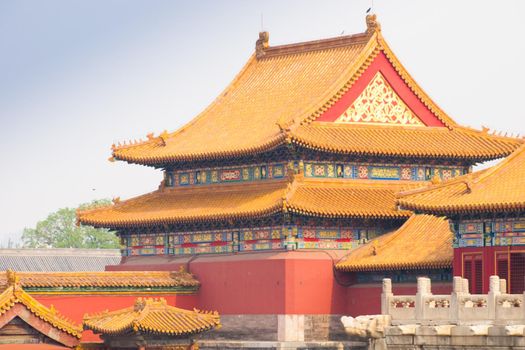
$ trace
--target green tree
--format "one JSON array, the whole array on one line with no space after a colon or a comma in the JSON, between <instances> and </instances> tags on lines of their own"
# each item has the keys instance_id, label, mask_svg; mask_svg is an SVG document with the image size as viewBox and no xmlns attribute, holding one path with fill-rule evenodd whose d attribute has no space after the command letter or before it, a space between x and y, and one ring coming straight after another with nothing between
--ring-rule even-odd
<instances>
[{"instance_id":1,"label":"green tree","mask_svg":"<svg viewBox=\"0 0 525 350\"><path fill-rule=\"evenodd\" d=\"M50 214L47 218L37 223L35 228L26 228L23 230L22 237L23 246L29 248L119 248L119 241L115 234L107 229L99 228L88 226L77 225L76 220L76 209L72 208L62 208ZM83 210L110 204L111 200L97 200L80 205L79 209Z\"/></svg>"}]
</instances>

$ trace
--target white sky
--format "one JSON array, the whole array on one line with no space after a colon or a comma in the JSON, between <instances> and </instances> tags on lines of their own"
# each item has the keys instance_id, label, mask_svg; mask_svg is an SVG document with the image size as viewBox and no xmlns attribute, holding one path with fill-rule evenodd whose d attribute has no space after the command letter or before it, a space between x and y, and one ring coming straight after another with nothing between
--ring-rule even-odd
<instances>
[{"instance_id":1,"label":"white sky","mask_svg":"<svg viewBox=\"0 0 525 350\"><path fill-rule=\"evenodd\" d=\"M107 162L111 144L116 141L144 137L148 133L175 130L205 108L233 77L251 54L261 26L261 13L272 45L323 38L360 32L365 29L365 12L372 1L182 1L94 0L88 1L50 0L46 1L2 0L0 4L0 156L1 163L0 180L0 243L61 207L73 207L93 199L117 197L127 198L153 190L158 186L161 175L156 171L146 167ZM386 39L405 66L433 99L459 123L479 128L483 125L500 130L525 133L523 99L525 35L525 1L399 1L375 0L374 5Z\"/></svg>"}]
</instances>

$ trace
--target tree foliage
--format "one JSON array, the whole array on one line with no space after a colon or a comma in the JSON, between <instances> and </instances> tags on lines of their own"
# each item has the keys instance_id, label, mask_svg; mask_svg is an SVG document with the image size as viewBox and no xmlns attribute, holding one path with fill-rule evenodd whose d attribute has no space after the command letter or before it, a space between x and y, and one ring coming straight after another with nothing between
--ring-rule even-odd
<instances>
[{"instance_id":1,"label":"tree foliage","mask_svg":"<svg viewBox=\"0 0 525 350\"><path fill-rule=\"evenodd\" d=\"M26 228L23 230L22 237L23 246L29 248L118 248L119 244L118 239L115 234L107 229L99 228L88 226L77 225L76 220L76 208L61 208L51 214L45 219L37 223L35 228ZM111 200L96 200L89 203L83 204L78 208L82 210L110 204Z\"/></svg>"}]
</instances>

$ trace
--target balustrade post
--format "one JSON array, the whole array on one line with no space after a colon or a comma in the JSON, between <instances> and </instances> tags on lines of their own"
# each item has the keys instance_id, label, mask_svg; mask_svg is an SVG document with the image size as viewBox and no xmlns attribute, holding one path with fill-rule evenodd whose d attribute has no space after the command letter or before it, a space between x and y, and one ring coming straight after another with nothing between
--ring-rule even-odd
<instances>
[{"instance_id":1,"label":"balustrade post","mask_svg":"<svg viewBox=\"0 0 525 350\"><path fill-rule=\"evenodd\" d=\"M381 314L386 315L390 314L389 309L390 301L393 296L392 289L392 284L391 279L387 278L384 278L382 282L381 306Z\"/></svg>"},{"instance_id":2,"label":"balustrade post","mask_svg":"<svg viewBox=\"0 0 525 350\"><path fill-rule=\"evenodd\" d=\"M459 305L461 297L464 293L464 283L463 278L459 276L455 276L453 279L453 288L451 296L449 315L450 321L457 323L459 319Z\"/></svg>"},{"instance_id":3,"label":"balustrade post","mask_svg":"<svg viewBox=\"0 0 525 350\"><path fill-rule=\"evenodd\" d=\"M431 290L431 282L430 278L422 277L417 277L417 291L415 301L415 314L416 320L422 320L424 317L424 306L425 308L424 302L425 298L432 295Z\"/></svg>"},{"instance_id":4,"label":"balustrade post","mask_svg":"<svg viewBox=\"0 0 525 350\"><path fill-rule=\"evenodd\" d=\"M499 276L495 275L491 276L490 275L489 286L489 292L487 296L487 303L489 318L491 320L495 320L496 316L496 298L501 294L500 289L500 281Z\"/></svg>"},{"instance_id":5,"label":"balustrade post","mask_svg":"<svg viewBox=\"0 0 525 350\"><path fill-rule=\"evenodd\" d=\"M470 294L469 284L469 280L465 278L462 278L463 286L463 290L462 292L466 294Z\"/></svg>"},{"instance_id":6,"label":"balustrade post","mask_svg":"<svg viewBox=\"0 0 525 350\"><path fill-rule=\"evenodd\" d=\"M507 294L507 281L505 279L501 279L500 277L500 292L503 294Z\"/></svg>"}]
</instances>

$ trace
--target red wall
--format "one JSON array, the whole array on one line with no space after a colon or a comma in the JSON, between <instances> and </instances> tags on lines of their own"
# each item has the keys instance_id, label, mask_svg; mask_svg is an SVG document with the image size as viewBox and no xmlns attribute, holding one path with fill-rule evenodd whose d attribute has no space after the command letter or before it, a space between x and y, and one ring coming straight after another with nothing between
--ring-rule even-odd
<instances>
[{"instance_id":1,"label":"red wall","mask_svg":"<svg viewBox=\"0 0 525 350\"><path fill-rule=\"evenodd\" d=\"M202 283L197 298L198 308L216 310L223 314L340 314L346 311L346 287L339 285L335 280L333 274L333 261L330 255L319 252L289 252L285 253L244 254L229 256L201 257L190 263L189 271ZM175 270L186 263L180 261L166 264L126 264L106 267L109 270Z\"/></svg>"},{"instance_id":2,"label":"red wall","mask_svg":"<svg viewBox=\"0 0 525 350\"><path fill-rule=\"evenodd\" d=\"M190 262L189 269L201 283L201 288L197 295L196 302L199 308L217 310L222 314L332 314L359 315L380 313L380 296L382 288L381 283L369 284L354 284L349 286L353 279L351 274L338 273L336 281L333 271L333 263L339 259L320 252L304 252L244 254L208 257L202 256ZM159 257L155 258L135 257L121 265L106 267L112 270L176 270L182 265L187 266L187 260L170 261ZM416 294L416 283L394 284L393 289L395 294ZM435 294L450 294L452 287L451 283L434 283L432 289Z\"/></svg>"},{"instance_id":3,"label":"red wall","mask_svg":"<svg viewBox=\"0 0 525 350\"><path fill-rule=\"evenodd\" d=\"M480 247L458 248L454 248L453 269L453 276L463 276L463 257L467 254L477 253L482 255L483 273L482 287L483 293L488 293L490 276L496 274L496 252L503 252L503 253L515 251L523 251L523 247L517 246L509 246L505 247Z\"/></svg>"}]
</instances>

